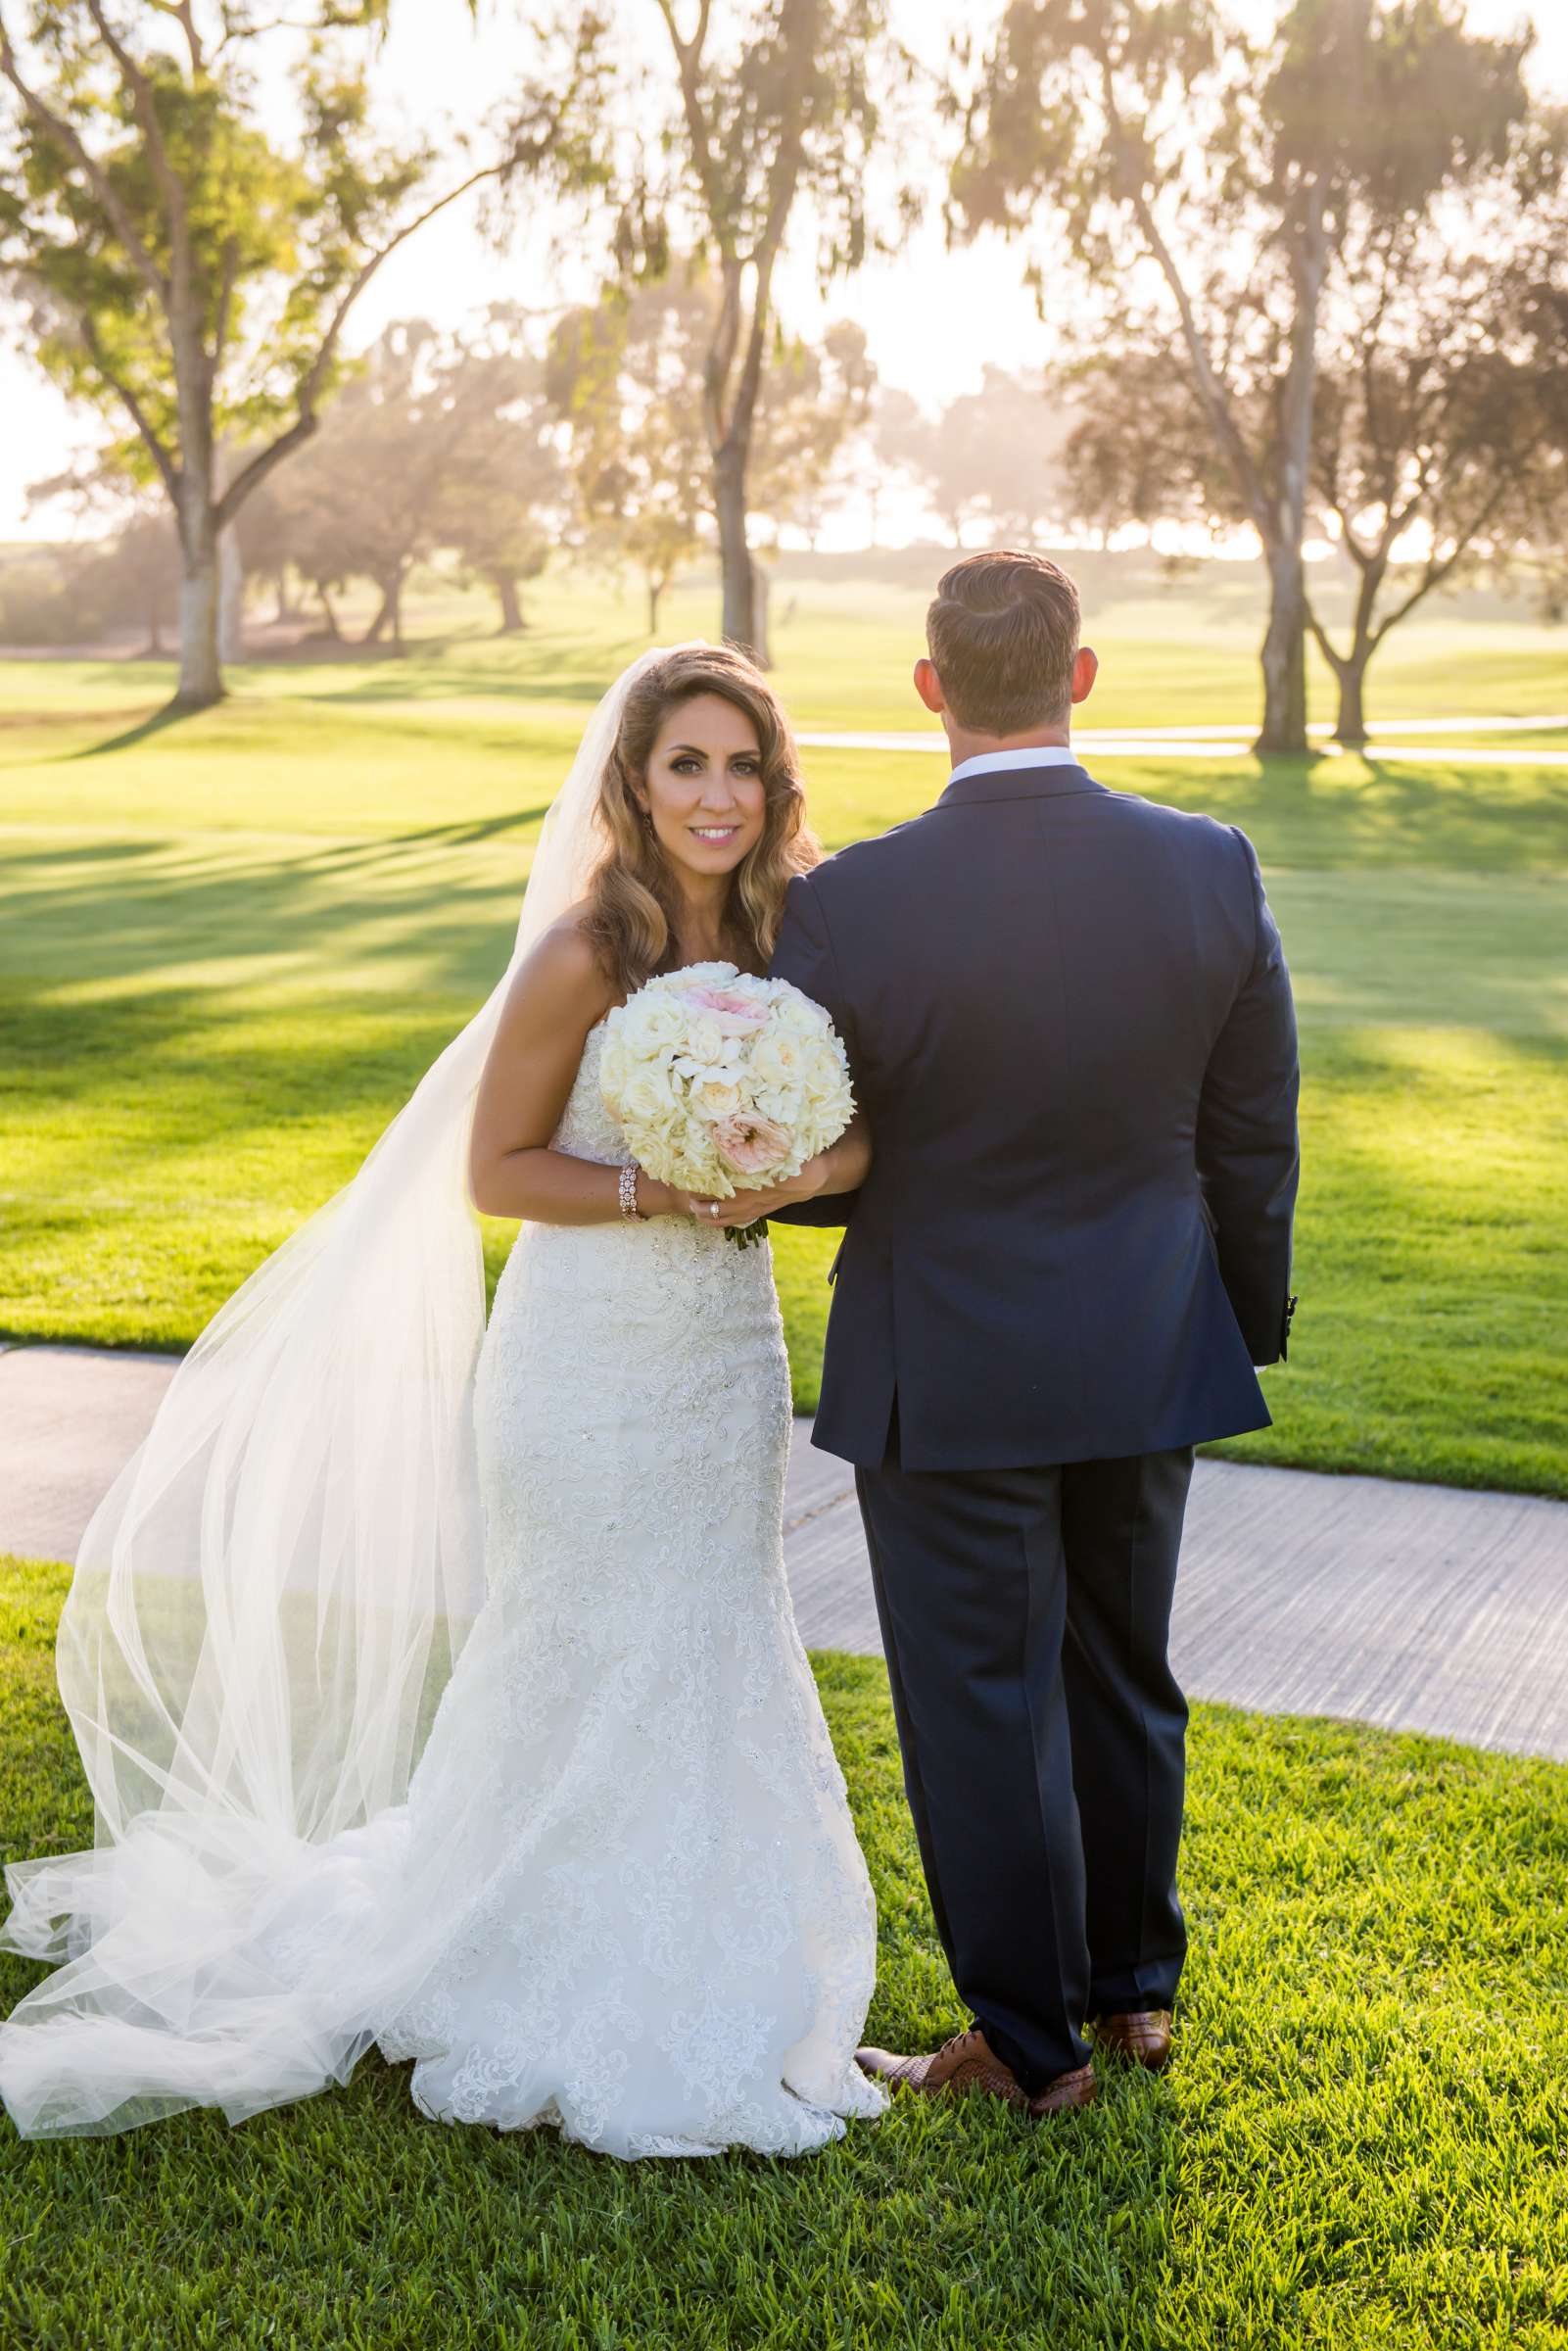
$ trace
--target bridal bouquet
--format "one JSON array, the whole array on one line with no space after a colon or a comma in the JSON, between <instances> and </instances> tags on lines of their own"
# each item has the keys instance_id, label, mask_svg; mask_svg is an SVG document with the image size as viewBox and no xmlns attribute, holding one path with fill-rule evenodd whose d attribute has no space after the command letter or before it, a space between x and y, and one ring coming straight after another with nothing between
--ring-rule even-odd
<instances>
[{"instance_id":1,"label":"bridal bouquet","mask_svg":"<svg viewBox=\"0 0 1568 2351\"><path fill-rule=\"evenodd\" d=\"M609 1015L600 1088L638 1162L655 1178L705 1197L726 1199L786 1180L844 1132L855 1111L846 1055L825 1010L789 984L742 975L730 963L713 962L655 978ZM765 1223L729 1232L738 1244L761 1237Z\"/></svg>"}]
</instances>

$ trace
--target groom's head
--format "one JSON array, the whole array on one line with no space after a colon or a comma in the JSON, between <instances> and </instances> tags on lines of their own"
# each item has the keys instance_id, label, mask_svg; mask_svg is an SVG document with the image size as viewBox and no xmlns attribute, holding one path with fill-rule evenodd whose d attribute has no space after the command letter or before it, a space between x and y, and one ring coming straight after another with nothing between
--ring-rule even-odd
<instances>
[{"instance_id":1,"label":"groom's head","mask_svg":"<svg viewBox=\"0 0 1568 2351\"><path fill-rule=\"evenodd\" d=\"M917 663L914 682L927 707L941 715L949 736L1006 742L1068 738L1072 704L1086 697L1097 670L1096 656L1079 643L1080 605L1075 583L1049 559L1025 552L997 550L967 556L944 573L927 615L928 657Z\"/></svg>"}]
</instances>

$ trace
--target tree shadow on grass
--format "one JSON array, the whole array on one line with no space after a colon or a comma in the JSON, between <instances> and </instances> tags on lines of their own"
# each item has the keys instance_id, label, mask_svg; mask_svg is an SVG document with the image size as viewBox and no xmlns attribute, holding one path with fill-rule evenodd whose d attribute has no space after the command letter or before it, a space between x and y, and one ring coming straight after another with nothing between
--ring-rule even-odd
<instances>
[{"instance_id":1,"label":"tree shadow on grass","mask_svg":"<svg viewBox=\"0 0 1568 2351\"><path fill-rule=\"evenodd\" d=\"M42 1121L65 1104L81 1127L82 1173L97 1182L103 1177L100 1114L133 1111L138 1128L133 1154L119 1137L120 1171L214 1146L237 1156L251 1139L275 1143L300 1127L318 1142L353 1150L356 1127L369 1143L466 1017L437 998L414 1006L379 991L337 1000L315 1017L309 1009L272 1020L269 1039L260 1043L247 1014L215 1006L207 992L168 986L94 1002L65 1002L13 985L0 991L0 1028L12 1104L37 1097ZM68 1190L50 1200L51 1223L98 1218L98 1210L73 1207Z\"/></svg>"},{"instance_id":2,"label":"tree shadow on grass","mask_svg":"<svg viewBox=\"0 0 1568 2351\"><path fill-rule=\"evenodd\" d=\"M369 865L409 846L438 843L455 847L469 845L503 836L520 835L542 825L552 803L548 801L492 816L424 827L343 844L318 852L308 852L288 862L320 867Z\"/></svg>"},{"instance_id":3,"label":"tree shadow on grass","mask_svg":"<svg viewBox=\"0 0 1568 2351\"><path fill-rule=\"evenodd\" d=\"M53 838L34 846L23 848L8 844L4 851L3 868L20 873L31 867L40 866L132 863L171 852L180 845L175 838L154 835L139 835L131 837L101 837L79 841L56 841Z\"/></svg>"},{"instance_id":4,"label":"tree shadow on grass","mask_svg":"<svg viewBox=\"0 0 1568 2351\"><path fill-rule=\"evenodd\" d=\"M598 701L624 668L650 648L646 638L629 637L588 649L578 640L558 641L543 630L520 638L455 636L411 640L402 660L382 659L371 676L335 686L324 679L320 691L300 697L347 706L384 701L439 701L476 696L507 700L592 704ZM276 665L308 672L318 663L291 651L280 656ZM361 648L350 647L340 655L319 663L324 671L350 665ZM472 657L481 647L494 647L510 657L494 661ZM373 661L376 648L364 648L363 658Z\"/></svg>"},{"instance_id":5,"label":"tree shadow on grass","mask_svg":"<svg viewBox=\"0 0 1568 2351\"><path fill-rule=\"evenodd\" d=\"M131 748L188 720L208 715L207 710L168 701L119 733L102 741L78 747L62 755L65 761L73 762L100 757Z\"/></svg>"},{"instance_id":6,"label":"tree shadow on grass","mask_svg":"<svg viewBox=\"0 0 1568 2351\"><path fill-rule=\"evenodd\" d=\"M58 884L47 878L64 854L51 846L29 847L7 858L13 888L0 899L13 959L35 980L81 983L136 980L155 985L160 973L202 962L303 957L318 967L324 990L354 989L356 970L382 986L386 966L402 960L406 966L405 1001L428 994L483 997L505 969L530 863L524 839L515 860L499 853L503 843L543 818L536 806L501 816L270 857L261 851L234 855L226 842L186 851L179 843L107 844L101 867L92 849L73 844ZM234 1008L233 976L224 976L227 1009Z\"/></svg>"},{"instance_id":7,"label":"tree shadow on grass","mask_svg":"<svg viewBox=\"0 0 1568 2351\"><path fill-rule=\"evenodd\" d=\"M1360 754L1217 762L1210 769L1197 762L1164 763L1140 757L1107 764L1102 781L1164 802L1244 827L1266 866L1321 868L1395 863L1464 871L1568 872L1568 774L1550 768L1478 769L1445 765L1437 750L1429 764L1390 763Z\"/></svg>"}]
</instances>

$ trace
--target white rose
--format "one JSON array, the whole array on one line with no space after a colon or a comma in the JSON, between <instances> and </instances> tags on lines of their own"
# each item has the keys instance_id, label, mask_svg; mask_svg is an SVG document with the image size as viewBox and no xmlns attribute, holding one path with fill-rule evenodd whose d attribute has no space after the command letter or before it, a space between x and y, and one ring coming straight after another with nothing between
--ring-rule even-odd
<instances>
[{"instance_id":1,"label":"white rose","mask_svg":"<svg viewBox=\"0 0 1568 2351\"><path fill-rule=\"evenodd\" d=\"M747 1083L747 1073L744 1065L736 1056L726 1054L722 1048L720 1054L704 1059L691 1055L679 1056L671 1065L678 1078L685 1080L692 1086L709 1080L733 1083L744 1089ZM721 1039L721 1048L731 1040Z\"/></svg>"},{"instance_id":2,"label":"white rose","mask_svg":"<svg viewBox=\"0 0 1568 2351\"><path fill-rule=\"evenodd\" d=\"M683 1128L679 1147L663 1179L703 1195L725 1198L733 1196L735 1186L703 1128Z\"/></svg>"},{"instance_id":3,"label":"white rose","mask_svg":"<svg viewBox=\"0 0 1568 2351\"><path fill-rule=\"evenodd\" d=\"M677 1108L666 1073L659 1067L643 1066L632 1069L618 1088L619 1105L624 1119L638 1123L662 1124L672 1116Z\"/></svg>"},{"instance_id":4,"label":"white rose","mask_svg":"<svg viewBox=\"0 0 1568 2351\"><path fill-rule=\"evenodd\" d=\"M799 1080L803 1093L812 1104L823 1109L832 1106L847 1108L851 1101L851 1090L846 1073L832 1059L825 1059L807 1067L802 1073Z\"/></svg>"},{"instance_id":5,"label":"white rose","mask_svg":"<svg viewBox=\"0 0 1568 2351\"><path fill-rule=\"evenodd\" d=\"M673 1184L680 1180L677 1154L668 1138L650 1134L636 1137L635 1155L645 1172L656 1180Z\"/></svg>"},{"instance_id":6,"label":"white rose","mask_svg":"<svg viewBox=\"0 0 1568 2351\"><path fill-rule=\"evenodd\" d=\"M711 1017L699 1012L686 1030L686 1059L698 1064L714 1065L723 1060L727 1041L723 1031Z\"/></svg>"},{"instance_id":7,"label":"white rose","mask_svg":"<svg viewBox=\"0 0 1568 2351\"><path fill-rule=\"evenodd\" d=\"M710 1122L729 1118L740 1110L744 1097L742 1085L733 1077L723 1072L710 1070L693 1080L689 1099L692 1110L703 1120Z\"/></svg>"},{"instance_id":8,"label":"white rose","mask_svg":"<svg viewBox=\"0 0 1568 2351\"><path fill-rule=\"evenodd\" d=\"M749 1058L752 1071L763 1083L774 1086L796 1082L803 1072L805 1050L802 1039L788 1029L771 1027L755 1039Z\"/></svg>"},{"instance_id":9,"label":"white rose","mask_svg":"<svg viewBox=\"0 0 1568 2351\"><path fill-rule=\"evenodd\" d=\"M794 1132L801 1119L804 1103L800 1090L794 1086L777 1085L759 1088L756 1097L756 1107L763 1116Z\"/></svg>"},{"instance_id":10,"label":"white rose","mask_svg":"<svg viewBox=\"0 0 1568 2351\"><path fill-rule=\"evenodd\" d=\"M814 1001L786 984L781 984L783 991L773 1009L772 1024L775 1029L795 1036L804 1037L821 1035L829 1024L827 1014Z\"/></svg>"},{"instance_id":11,"label":"white rose","mask_svg":"<svg viewBox=\"0 0 1568 2351\"><path fill-rule=\"evenodd\" d=\"M641 1056L682 1043L686 1032L686 1018L680 1003L669 993L644 988L626 1005L622 1032L632 1049Z\"/></svg>"}]
</instances>

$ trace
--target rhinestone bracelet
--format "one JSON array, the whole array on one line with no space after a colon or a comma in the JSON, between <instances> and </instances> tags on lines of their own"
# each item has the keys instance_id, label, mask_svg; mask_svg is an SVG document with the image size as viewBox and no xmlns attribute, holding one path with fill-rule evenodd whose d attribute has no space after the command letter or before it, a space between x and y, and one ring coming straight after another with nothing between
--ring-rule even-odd
<instances>
[{"instance_id":1,"label":"rhinestone bracelet","mask_svg":"<svg viewBox=\"0 0 1568 2351\"><path fill-rule=\"evenodd\" d=\"M636 1221L646 1221L638 1205L638 1181L641 1171L637 1162L633 1161L622 1165L619 1174L619 1206L623 1218Z\"/></svg>"}]
</instances>

